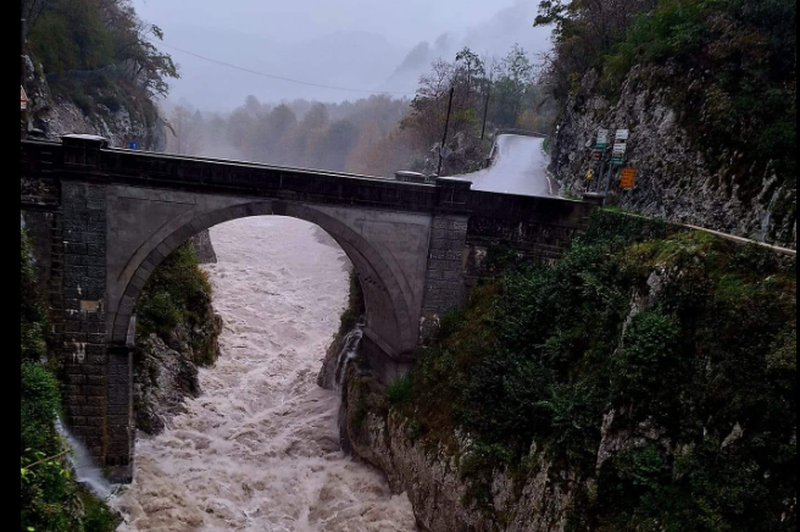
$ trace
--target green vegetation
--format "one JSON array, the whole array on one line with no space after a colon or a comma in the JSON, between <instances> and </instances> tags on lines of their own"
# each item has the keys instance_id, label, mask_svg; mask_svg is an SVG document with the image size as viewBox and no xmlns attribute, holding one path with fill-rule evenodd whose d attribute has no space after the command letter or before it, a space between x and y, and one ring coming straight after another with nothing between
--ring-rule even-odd
<instances>
[{"instance_id":1,"label":"green vegetation","mask_svg":"<svg viewBox=\"0 0 800 532\"><path fill-rule=\"evenodd\" d=\"M600 89L613 101L618 97L623 82L637 64L645 68L640 75L631 77L630 81L651 89L668 88L672 104L695 145L704 151L711 170L729 168L719 179L719 186L731 191L735 185L743 202L752 201L762 188L763 175L774 172L778 178L774 190L785 184L792 190L796 185L796 96L797 76L796 53L796 1L787 0L621 0L608 10L603 2L546 0L541 3L537 24L555 24L556 50L549 69L549 82L553 95L564 105L570 95L579 93L584 75L594 69L600 73ZM791 218L797 209L792 198L791 205L776 205L775 214L779 219ZM731 154L742 154L733 160Z\"/></svg>"},{"instance_id":2,"label":"green vegetation","mask_svg":"<svg viewBox=\"0 0 800 532\"><path fill-rule=\"evenodd\" d=\"M337 334L338 337L343 337L353 330L359 320L366 312L362 288L355 269L352 269L349 277L349 291L347 307L341 317L341 321L339 330Z\"/></svg>"},{"instance_id":3,"label":"green vegetation","mask_svg":"<svg viewBox=\"0 0 800 532\"><path fill-rule=\"evenodd\" d=\"M749 148L761 158L760 162L790 175L796 171L796 62L792 56L796 51L796 3L788 0L760 1L730 0L662 0L652 13L639 14L634 17L624 37L604 59L604 70L610 84L616 88L634 64L678 64L681 76L689 76L705 68L708 76L702 94L693 95L680 91L676 98L694 97L695 103L708 101L708 116L702 118L697 125L720 148Z\"/></svg>"},{"instance_id":4,"label":"green vegetation","mask_svg":"<svg viewBox=\"0 0 800 532\"><path fill-rule=\"evenodd\" d=\"M61 391L51 363L42 363L46 350L46 324L44 307L37 289L30 245L25 231L21 232L21 347L21 432L20 443L21 465L21 532L111 532L119 523L104 503L80 488L73 478L73 473L66 456L69 449L56 432L55 423L61 410Z\"/></svg>"},{"instance_id":5,"label":"green vegetation","mask_svg":"<svg viewBox=\"0 0 800 532\"><path fill-rule=\"evenodd\" d=\"M141 112L150 123L155 121L157 111L149 98L157 95L165 96L168 91L168 78L178 78L177 68L169 55L159 52L151 40L163 40L163 32L156 26L146 24L139 20L129 0L22 0L22 13L27 22L27 44L35 62L41 62L43 71L36 74L46 77L54 94L70 99L88 115L95 113L99 102L114 112L123 106L131 110Z\"/></svg>"},{"instance_id":6,"label":"green vegetation","mask_svg":"<svg viewBox=\"0 0 800 532\"><path fill-rule=\"evenodd\" d=\"M516 479L524 479L537 460L548 459L558 469L596 480L596 490L579 494L570 521L570 531L766 532L795 530L794 506L796 471L796 272L769 252L756 246L743 246L697 232L667 233L664 224L601 210L594 214L589 228L553 268L509 269L473 293L467 308L444 319L439 342L427 351L408 379L391 388L390 406L417 422L423 441L451 444L455 430L466 431L475 444L461 459L462 473L470 484L470 500L500 523L504 517L493 513L490 488L493 470L505 470ZM627 442L597 469L604 417L608 424L605 437ZM535 442L540 453L529 454Z\"/></svg>"},{"instance_id":7,"label":"green vegetation","mask_svg":"<svg viewBox=\"0 0 800 532\"><path fill-rule=\"evenodd\" d=\"M434 62L431 73L422 77L417 93L410 105L410 112L402 119L401 126L418 150L427 151L435 144L440 143L450 101L450 89L454 89L448 141L455 150L453 139L459 137L469 145L485 152L465 154L466 159L482 161L490 148L481 146L480 138L483 131L484 113L487 117L487 136L496 128L519 128L543 132L549 129L555 117L556 105L546 94L544 88L536 82L534 67L526 51L515 44L504 59L498 60L479 56L467 47L458 53L453 62L441 60ZM458 160L451 160L445 168L454 171L475 171L477 168L458 168Z\"/></svg>"},{"instance_id":8,"label":"green vegetation","mask_svg":"<svg viewBox=\"0 0 800 532\"><path fill-rule=\"evenodd\" d=\"M177 328L181 326L190 333L188 339L192 354L192 362L200 366L213 364L218 354L216 347L216 336L212 334L190 334L195 331L206 329L210 321L214 319L211 304L212 290L206 273L200 268L195 250L190 243L186 243L176 249L154 272L140 294L137 306L137 319L136 330L138 338L146 338L152 333L167 341L174 335Z\"/></svg>"}]
</instances>

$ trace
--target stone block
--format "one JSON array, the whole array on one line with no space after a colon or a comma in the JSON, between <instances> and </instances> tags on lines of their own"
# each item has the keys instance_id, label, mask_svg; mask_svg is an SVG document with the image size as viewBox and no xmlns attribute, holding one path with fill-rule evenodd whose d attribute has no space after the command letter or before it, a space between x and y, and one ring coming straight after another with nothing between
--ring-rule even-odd
<instances>
[{"instance_id":1,"label":"stone block","mask_svg":"<svg viewBox=\"0 0 800 532\"><path fill-rule=\"evenodd\" d=\"M107 374L107 365L96 365L86 364L85 368L87 375L93 375L97 376L102 374L103 376ZM95 394L88 390L89 395L93 395Z\"/></svg>"},{"instance_id":2,"label":"stone block","mask_svg":"<svg viewBox=\"0 0 800 532\"><path fill-rule=\"evenodd\" d=\"M104 244L106 239L105 232L85 232L82 240L88 244Z\"/></svg>"},{"instance_id":3,"label":"stone block","mask_svg":"<svg viewBox=\"0 0 800 532\"><path fill-rule=\"evenodd\" d=\"M96 322L90 321L86 321L82 323L82 331L86 333L101 333L105 331L105 324L100 321Z\"/></svg>"},{"instance_id":4,"label":"stone block","mask_svg":"<svg viewBox=\"0 0 800 532\"><path fill-rule=\"evenodd\" d=\"M106 251L106 247L104 242L102 243L85 244L86 246L87 254L91 256L105 256Z\"/></svg>"},{"instance_id":5,"label":"stone block","mask_svg":"<svg viewBox=\"0 0 800 532\"><path fill-rule=\"evenodd\" d=\"M88 416L98 416L102 417L105 413L105 408L102 406L82 406L81 409L82 414Z\"/></svg>"},{"instance_id":6,"label":"stone block","mask_svg":"<svg viewBox=\"0 0 800 532\"><path fill-rule=\"evenodd\" d=\"M70 385L79 385L87 383L87 376L83 374L66 374L66 382Z\"/></svg>"},{"instance_id":7,"label":"stone block","mask_svg":"<svg viewBox=\"0 0 800 532\"><path fill-rule=\"evenodd\" d=\"M127 402L115 403L109 403L107 406L107 411L108 415L117 415L119 416L128 415L130 408L130 404L126 401Z\"/></svg>"},{"instance_id":8,"label":"stone block","mask_svg":"<svg viewBox=\"0 0 800 532\"><path fill-rule=\"evenodd\" d=\"M105 220L100 221L96 220L87 220L87 231L92 232L103 233L106 231L107 225Z\"/></svg>"}]
</instances>

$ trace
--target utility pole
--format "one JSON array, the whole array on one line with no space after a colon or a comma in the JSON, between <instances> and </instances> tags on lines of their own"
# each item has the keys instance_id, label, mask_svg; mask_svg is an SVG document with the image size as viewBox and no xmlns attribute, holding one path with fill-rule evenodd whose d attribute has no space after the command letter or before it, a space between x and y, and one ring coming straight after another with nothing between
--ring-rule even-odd
<instances>
[{"instance_id":1,"label":"utility pole","mask_svg":"<svg viewBox=\"0 0 800 532\"><path fill-rule=\"evenodd\" d=\"M446 121L443 140L439 152L439 162L437 174L437 178L441 176L442 163L443 161L442 153L445 148L451 113L454 94L454 87L452 87L450 93L448 109Z\"/></svg>"},{"instance_id":2,"label":"utility pole","mask_svg":"<svg viewBox=\"0 0 800 532\"><path fill-rule=\"evenodd\" d=\"M26 20L21 18L21 40L20 44L21 60L21 83L24 89L24 83L27 76L26 67L24 57L26 50L26 41L25 37L26 29Z\"/></svg>"},{"instance_id":3,"label":"utility pole","mask_svg":"<svg viewBox=\"0 0 800 532\"><path fill-rule=\"evenodd\" d=\"M614 173L614 166L609 164L608 177L606 183L603 198L603 202L602 204L605 208L607 200L613 173Z\"/></svg>"},{"instance_id":4,"label":"utility pole","mask_svg":"<svg viewBox=\"0 0 800 532\"><path fill-rule=\"evenodd\" d=\"M21 77L21 88L22 98L21 121L20 125L21 131L21 138L27 138L28 121L27 108L29 104L25 101L27 98L25 88L28 73L27 73L25 57L26 51L26 19L22 18L21 21L21 27L20 55L21 65L20 71Z\"/></svg>"},{"instance_id":5,"label":"utility pole","mask_svg":"<svg viewBox=\"0 0 800 532\"><path fill-rule=\"evenodd\" d=\"M491 87L491 82L487 88L487 92L485 106L482 129L481 140L484 140L487 121L488 115L488 111L490 99Z\"/></svg>"}]
</instances>

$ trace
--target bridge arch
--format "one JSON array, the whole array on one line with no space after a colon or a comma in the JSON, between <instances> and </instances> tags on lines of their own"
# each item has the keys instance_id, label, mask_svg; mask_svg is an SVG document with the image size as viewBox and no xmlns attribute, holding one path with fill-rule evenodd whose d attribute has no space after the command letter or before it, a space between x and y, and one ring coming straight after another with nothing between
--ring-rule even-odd
<instances>
[{"instance_id":1,"label":"bridge arch","mask_svg":"<svg viewBox=\"0 0 800 532\"><path fill-rule=\"evenodd\" d=\"M152 234L133 256L125 270L133 271L122 295L113 317L110 339L112 345L132 346L135 330L133 320L138 296L157 266L182 244L201 231L231 220L255 216L278 215L300 219L312 223L325 231L337 242L353 264L362 286L367 314L367 332L383 344L385 349L395 351L414 344L412 313L404 296L401 282L395 275L396 265L390 264L391 254L383 253L365 238L334 217L307 205L267 200L242 203L225 207L206 213L186 217L178 227L166 236L162 233Z\"/></svg>"}]
</instances>

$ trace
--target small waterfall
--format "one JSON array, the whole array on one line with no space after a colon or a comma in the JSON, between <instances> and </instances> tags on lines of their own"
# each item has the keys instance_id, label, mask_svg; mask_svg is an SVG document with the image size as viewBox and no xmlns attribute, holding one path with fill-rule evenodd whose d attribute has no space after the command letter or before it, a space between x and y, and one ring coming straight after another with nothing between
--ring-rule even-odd
<instances>
[{"instance_id":1,"label":"small waterfall","mask_svg":"<svg viewBox=\"0 0 800 532\"><path fill-rule=\"evenodd\" d=\"M334 377L335 389L340 394L345 384L347 368L351 360L357 356L358 350L363 334L362 328L364 324L360 323L345 337L343 346L338 358Z\"/></svg>"},{"instance_id":2,"label":"small waterfall","mask_svg":"<svg viewBox=\"0 0 800 532\"><path fill-rule=\"evenodd\" d=\"M777 201L781 190L780 188L774 192L770 202L762 219L761 224L759 236L759 241L765 242L767 237L771 220L772 212Z\"/></svg>"},{"instance_id":3,"label":"small waterfall","mask_svg":"<svg viewBox=\"0 0 800 532\"><path fill-rule=\"evenodd\" d=\"M86 449L67 429L60 418L56 420L56 429L60 436L64 438L72 451L68 455L72 466L75 472L75 480L84 486L95 495L102 500L107 500L112 494L112 487L104 478L101 470L94 462Z\"/></svg>"}]
</instances>

